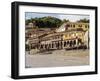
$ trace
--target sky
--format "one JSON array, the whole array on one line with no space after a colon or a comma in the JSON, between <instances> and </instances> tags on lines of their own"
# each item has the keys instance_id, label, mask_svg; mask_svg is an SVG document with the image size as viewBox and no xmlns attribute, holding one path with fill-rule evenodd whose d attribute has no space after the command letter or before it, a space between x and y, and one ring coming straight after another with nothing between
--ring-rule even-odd
<instances>
[{"instance_id":1,"label":"sky","mask_svg":"<svg viewBox=\"0 0 100 81\"><path fill-rule=\"evenodd\" d=\"M25 18L26 20L29 19L37 17L38 18L43 17L50 16L58 18L62 20L64 19L68 20L72 22L76 22L77 20L84 19L84 18L89 19L89 15L77 14L68 14L54 13L43 13L29 12L25 12Z\"/></svg>"}]
</instances>

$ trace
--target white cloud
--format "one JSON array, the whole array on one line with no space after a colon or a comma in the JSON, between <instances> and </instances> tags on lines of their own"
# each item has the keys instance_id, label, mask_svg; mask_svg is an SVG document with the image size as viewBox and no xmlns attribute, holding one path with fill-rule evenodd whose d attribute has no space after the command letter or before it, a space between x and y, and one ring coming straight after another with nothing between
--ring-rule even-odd
<instances>
[{"instance_id":1,"label":"white cloud","mask_svg":"<svg viewBox=\"0 0 100 81\"><path fill-rule=\"evenodd\" d=\"M89 19L89 16L87 15L77 15L79 14L75 15L71 14L72 15L59 15L59 18L63 20L64 19L66 19L67 21L67 19L71 21L72 22L74 22L78 20L86 18L87 19Z\"/></svg>"}]
</instances>

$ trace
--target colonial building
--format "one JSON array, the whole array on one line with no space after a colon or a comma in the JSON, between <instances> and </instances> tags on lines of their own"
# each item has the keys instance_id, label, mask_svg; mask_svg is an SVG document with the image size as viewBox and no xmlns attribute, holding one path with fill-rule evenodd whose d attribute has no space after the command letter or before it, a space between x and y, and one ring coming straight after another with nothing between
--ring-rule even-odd
<instances>
[{"instance_id":1,"label":"colonial building","mask_svg":"<svg viewBox=\"0 0 100 81\"><path fill-rule=\"evenodd\" d=\"M60 28L55 31L57 32L61 32L66 30L79 29L81 28L82 29L85 31L87 31L89 28L89 23L85 23L75 22L68 22L63 24L59 27Z\"/></svg>"},{"instance_id":2,"label":"colonial building","mask_svg":"<svg viewBox=\"0 0 100 81\"><path fill-rule=\"evenodd\" d=\"M47 50L52 49L62 49L67 48L65 49L75 48L79 47L83 45L84 47L84 37L85 31L81 30L76 30L78 31L74 30L70 30L72 31L67 31L53 34L50 34L40 39L41 40L39 46L38 50L39 49Z\"/></svg>"},{"instance_id":3,"label":"colonial building","mask_svg":"<svg viewBox=\"0 0 100 81\"><path fill-rule=\"evenodd\" d=\"M89 33L85 33L89 31L89 23L78 23L69 22L65 23L58 28L54 30L56 31L53 30L53 33L51 30L47 30L43 29L43 33L42 33L39 35L39 28L36 35L38 35L38 36L34 36L29 38L27 41L31 41L26 45L30 45L29 48L30 49L37 49L41 51L45 50L49 50L64 49L72 49L76 48L83 47L89 48ZM35 35L34 33L33 35Z\"/></svg>"}]
</instances>

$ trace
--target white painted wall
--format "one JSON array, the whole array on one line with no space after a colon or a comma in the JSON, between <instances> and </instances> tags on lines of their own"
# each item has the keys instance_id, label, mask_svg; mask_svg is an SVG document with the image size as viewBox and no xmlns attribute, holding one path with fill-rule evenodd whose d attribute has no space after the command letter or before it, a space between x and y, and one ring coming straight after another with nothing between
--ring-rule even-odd
<instances>
[{"instance_id":1,"label":"white painted wall","mask_svg":"<svg viewBox=\"0 0 100 81\"><path fill-rule=\"evenodd\" d=\"M10 78L11 60L11 2L15 0L1 0L0 3L0 81L12 81L14 80ZM98 14L100 14L100 0L20 0L23 1L37 2L50 3L66 4L79 5L95 6L98 6ZM50 81L52 80L53 81L95 81L93 80L98 81L100 80L100 74L97 75L91 75L75 76L70 76L60 77L46 78L34 79L34 81L48 81L46 80ZM98 60L100 63L100 55L99 56L100 50L97 52L99 52L98 55L99 60ZM26 79L26 81L33 81L33 79ZM99 63L98 67L99 66L98 68L100 68L100 64L99 62L98 65ZM98 41L100 41L100 37L99 36ZM98 22L100 22L100 19L98 19ZM98 35L100 35L100 32L98 32ZM100 25L100 24L98 24L98 28ZM97 17L100 18L100 15ZM100 45L100 42L97 44ZM100 28L97 29L100 30ZM100 46L98 47L99 48L100 48ZM100 70L99 71L100 73Z\"/></svg>"}]
</instances>

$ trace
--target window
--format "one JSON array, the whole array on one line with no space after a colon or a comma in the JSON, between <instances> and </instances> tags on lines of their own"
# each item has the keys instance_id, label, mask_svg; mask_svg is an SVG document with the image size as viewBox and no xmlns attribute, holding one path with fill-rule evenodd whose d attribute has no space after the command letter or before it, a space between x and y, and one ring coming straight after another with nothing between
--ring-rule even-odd
<instances>
[{"instance_id":1,"label":"window","mask_svg":"<svg viewBox=\"0 0 100 81\"><path fill-rule=\"evenodd\" d=\"M75 25L72 26L75 28Z\"/></svg>"},{"instance_id":2,"label":"window","mask_svg":"<svg viewBox=\"0 0 100 81\"><path fill-rule=\"evenodd\" d=\"M66 45L66 40L64 43L64 48Z\"/></svg>"},{"instance_id":3,"label":"window","mask_svg":"<svg viewBox=\"0 0 100 81\"><path fill-rule=\"evenodd\" d=\"M70 27L70 24L67 24L66 27Z\"/></svg>"},{"instance_id":4,"label":"window","mask_svg":"<svg viewBox=\"0 0 100 81\"><path fill-rule=\"evenodd\" d=\"M85 28L87 28L87 25L85 25Z\"/></svg>"},{"instance_id":5,"label":"window","mask_svg":"<svg viewBox=\"0 0 100 81\"><path fill-rule=\"evenodd\" d=\"M89 24L88 27L89 29Z\"/></svg>"},{"instance_id":6,"label":"window","mask_svg":"<svg viewBox=\"0 0 100 81\"><path fill-rule=\"evenodd\" d=\"M78 27L82 27L82 25L78 25Z\"/></svg>"}]
</instances>

